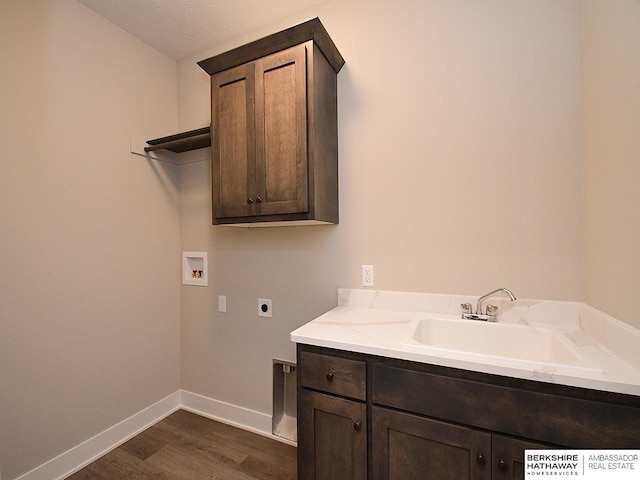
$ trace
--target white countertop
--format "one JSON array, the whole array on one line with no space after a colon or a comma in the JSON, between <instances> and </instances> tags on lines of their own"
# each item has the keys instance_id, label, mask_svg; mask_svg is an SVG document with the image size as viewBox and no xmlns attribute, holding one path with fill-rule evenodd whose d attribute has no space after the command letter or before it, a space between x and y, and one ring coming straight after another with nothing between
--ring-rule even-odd
<instances>
[{"instance_id":1,"label":"white countertop","mask_svg":"<svg viewBox=\"0 0 640 480\"><path fill-rule=\"evenodd\" d=\"M513 302L497 297L490 302L499 306L498 323L549 327L559 331L579 355L579 361L565 367L533 362L523 362L499 356L471 354L460 351L442 351L413 347L409 341L417 319L434 315L446 319L460 319L460 303L469 302L474 306L478 298L469 296L340 289L338 293L338 307L293 331L290 338L293 342L381 356L518 378L640 396L640 331L582 303L533 300L520 300Z\"/></svg>"}]
</instances>

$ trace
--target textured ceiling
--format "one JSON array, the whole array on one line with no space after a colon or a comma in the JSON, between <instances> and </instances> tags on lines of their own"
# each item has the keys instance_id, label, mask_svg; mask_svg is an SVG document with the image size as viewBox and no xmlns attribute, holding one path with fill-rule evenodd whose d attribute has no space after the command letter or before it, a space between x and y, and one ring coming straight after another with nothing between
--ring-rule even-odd
<instances>
[{"instance_id":1,"label":"textured ceiling","mask_svg":"<svg viewBox=\"0 0 640 480\"><path fill-rule=\"evenodd\" d=\"M77 0L102 16L174 60L180 60L210 48L218 44L258 29L328 0Z\"/></svg>"}]
</instances>

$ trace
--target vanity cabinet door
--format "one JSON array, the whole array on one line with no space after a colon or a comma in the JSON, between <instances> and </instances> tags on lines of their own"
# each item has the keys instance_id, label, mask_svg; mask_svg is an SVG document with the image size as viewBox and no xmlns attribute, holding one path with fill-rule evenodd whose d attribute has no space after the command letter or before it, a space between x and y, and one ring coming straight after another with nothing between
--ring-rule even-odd
<instances>
[{"instance_id":1,"label":"vanity cabinet door","mask_svg":"<svg viewBox=\"0 0 640 480\"><path fill-rule=\"evenodd\" d=\"M298 480L367 480L367 433L366 404L308 390L302 389L299 394L298 417Z\"/></svg>"},{"instance_id":2,"label":"vanity cabinet door","mask_svg":"<svg viewBox=\"0 0 640 480\"><path fill-rule=\"evenodd\" d=\"M493 474L492 478L495 480L524 480L524 456L525 450L530 449L534 450L539 449L553 448L552 446L517 439L495 434L492 434L492 464Z\"/></svg>"},{"instance_id":3,"label":"vanity cabinet door","mask_svg":"<svg viewBox=\"0 0 640 480\"><path fill-rule=\"evenodd\" d=\"M372 416L372 432L373 480L491 480L491 434L473 429L379 407L373 407Z\"/></svg>"}]
</instances>

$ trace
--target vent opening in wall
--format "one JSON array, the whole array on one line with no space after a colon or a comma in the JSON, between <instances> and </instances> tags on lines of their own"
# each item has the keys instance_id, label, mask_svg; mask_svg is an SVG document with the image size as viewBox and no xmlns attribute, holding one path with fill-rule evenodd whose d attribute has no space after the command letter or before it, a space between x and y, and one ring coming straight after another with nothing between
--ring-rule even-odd
<instances>
[{"instance_id":1,"label":"vent opening in wall","mask_svg":"<svg viewBox=\"0 0 640 480\"><path fill-rule=\"evenodd\" d=\"M297 419L296 396L296 364L289 362L273 359L273 401L272 434L292 442L297 442Z\"/></svg>"},{"instance_id":2,"label":"vent opening in wall","mask_svg":"<svg viewBox=\"0 0 640 480\"><path fill-rule=\"evenodd\" d=\"M208 286L208 269L207 252L183 252L182 273L182 284L187 285Z\"/></svg>"}]
</instances>

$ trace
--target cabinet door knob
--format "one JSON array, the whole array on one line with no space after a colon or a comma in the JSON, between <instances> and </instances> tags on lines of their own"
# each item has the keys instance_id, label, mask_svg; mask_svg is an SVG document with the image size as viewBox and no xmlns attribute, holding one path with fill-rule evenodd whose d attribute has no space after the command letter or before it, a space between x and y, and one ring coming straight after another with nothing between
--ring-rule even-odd
<instances>
[{"instance_id":1,"label":"cabinet door knob","mask_svg":"<svg viewBox=\"0 0 640 480\"><path fill-rule=\"evenodd\" d=\"M247 201L248 204L253 204L254 202L253 198L249 197Z\"/></svg>"},{"instance_id":2,"label":"cabinet door knob","mask_svg":"<svg viewBox=\"0 0 640 480\"><path fill-rule=\"evenodd\" d=\"M498 467L500 471L506 472L508 469L508 465L503 458L500 458L498 463Z\"/></svg>"},{"instance_id":3,"label":"cabinet door knob","mask_svg":"<svg viewBox=\"0 0 640 480\"><path fill-rule=\"evenodd\" d=\"M355 423L354 421L353 427L355 431L360 431L361 429L361 423L360 421L356 421Z\"/></svg>"},{"instance_id":4,"label":"cabinet door knob","mask_svg":"<svg viewBox=\"0 0 640 480\"><path fill-rule=\"evenodd\" d=\"M487 465L486 464L486 460L482 453L479 453L476 458L476 462L481 466Z\"/></svg>"},{"instance_id":5,"label":"cabinet door knob","mask_svg":"<svg viewBox=\"0 0 640 480\"><path fill-rule=\"evenodd\" d=\"M257 203L262 203L263 201L261 197L262 196L257 196L256 199Z\"/></svg>"},{"instance_id":6,"label":"cabinet door knob","mask_svg":"<svg viewBox=\"0 0 640 480\"><path fill-rule=\"evenodd\" d=\"M334 374L332 372L328 372L326 375L326 379L329 381L332 381L334 377Z\"/></svg>"}]
</instances>

